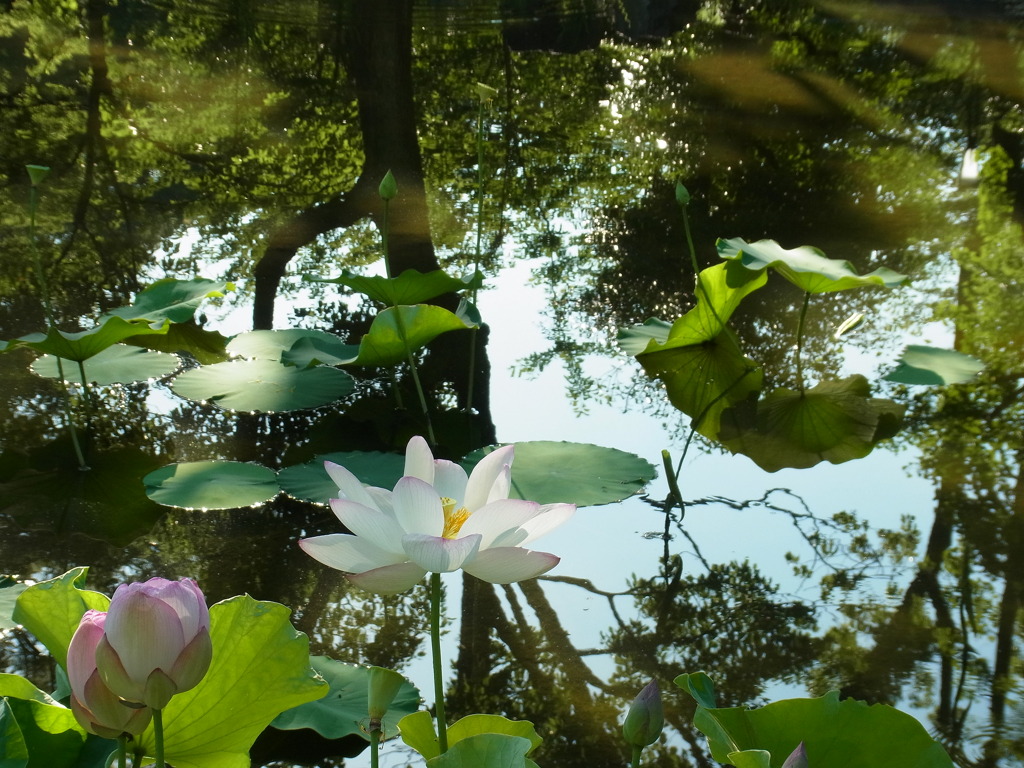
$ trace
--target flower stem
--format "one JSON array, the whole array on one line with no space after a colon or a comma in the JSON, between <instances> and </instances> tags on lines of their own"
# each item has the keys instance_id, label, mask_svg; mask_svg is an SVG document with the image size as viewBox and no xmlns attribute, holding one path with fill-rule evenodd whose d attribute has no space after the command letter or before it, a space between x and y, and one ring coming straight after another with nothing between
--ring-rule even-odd
<instances>
[{"instance_id":1,"label":"flower stem","mask_svg":"<svg viewBox=\"0 0 1024 768\"><path fill-rule=\"evenodd\" d=\"M162 710L158 709L153 709L153 713L152 722L154 730L155 754L154 756L155 760L154 764L156 768L165 768L164 751L164 739L162 717Z\"/></svg>"},{"instance_id":2,"label":"flower stem","mask_svg":"<svg viewBox=\"0 0 1024 768\"><path fill-rule=\"evenodd\" d=\"M634 745L632 748L632 755L630 764L632 768L637 768L640 764L643 747L638 746Z\"/></svg>"},{"instance_id":3,"label":"flower stem","mask_svg":"<svg viewBox=\"0 0 1024 768\"><path fill-rule=\"evenodd\" d=\"M122 735L117 740L117 749L116 751L118 768L126 768L127 758L127 737Z\"/></svg>"},{"instance_id":4,"label":"flower stem","mask_svg":"<svg viewBox=\"0 0 1024 768\"><path fill-rule=\"evenodd\" d=\"M370 740L370 762L371 768L378 768L379 764L379 750L381 734L380 729L371 729L369 734Z\"/></svg>"},{"instance_id":5,"label":"flower stem","mask_svg":"<svg viewBox=\"0 0 1024 768\"><path fill-rule=\"evenodd\" d=\"M448 751L447 731L444 701L444 683L442 675L442 667L440 641L441 587L441 573L432 573L430 581L430 628L435 696L435 705L439 748L441 755Z\"/></svg>"}]
</instances>

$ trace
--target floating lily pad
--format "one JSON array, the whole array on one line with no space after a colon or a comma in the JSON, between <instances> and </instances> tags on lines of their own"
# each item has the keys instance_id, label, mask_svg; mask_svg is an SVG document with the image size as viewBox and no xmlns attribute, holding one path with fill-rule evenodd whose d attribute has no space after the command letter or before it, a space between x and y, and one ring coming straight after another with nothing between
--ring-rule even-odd
<instances>
[{"instance_id":1,"label":"floating lily pad","mask_svg":"<svg viewBox=\"0 0 1024 768\"><path fill-rule=\"evenodd\" d=\"M459 278L449 276L441 270L424 273L410 268L397 277L393 278L378 276L364 276L345 271L337 278L317 280L321 282L339 284L350 288L388 306L407 305L416 305L446 293L477 289L483 284L483 274L478 271L470 276Z\"/></svg>"},{"instance_id":2,"label":"floating lily pad","mask_svg":"<svg viewBox=\"0 0 1024 768\"><path fill-rule=\"evenodd\" d=\"M280 491L275 472L261 465L229 461L202 461L168 465L147 474L143 479L147 496L158 504L186 509L228 509L254 506L270 500Z\"/></svg>"},{"instance_id":3,"label":"floating lily pad","mask_svg":"<svg viewBox=\"0 0 1024 768\"><path fill-rule=\"evenodd\" d=\"M368 718L368 684L371 668L334 660L324 656L310 656L310 664L331 687L325 697L282 712L272 723L273 727L284 730L304 728L311 729L328 739L338 739L353 733L369 740L363 728ZM398 733L397 723L406 715L418 710L421 694L410 682L406 681L401 684L394 700L382 719L383 732L388 738Z\"/></svg>"},{"instance_id":4,"label":"floating lily pad","mask_svg":"<svg viewBox=\"0 0 1024 768\"><path fill-rule=\"evenodd\" d=\"M170 326L167 321L155 329L144 321L130 321L114 316L108 318L101 324L87 331L68 333L50 327L45 334L39 333L30 334L11 341L5 346L6 350L22 347L27 347L43 353L55 355L67 360L78 361L85 361L111 346L131 337L149 334L166 334Z\"/></svg>"},{"instance_id":5,"label":"floating lily pad","mask_svg":"<svg viewBox=\"0 0 1024 768\"><path fill-rule=\"evenodd\" d=\"M172 384L172 390L181 397L201 401L208 401L226 410L253 412L280 412L316 408L333 402L354 391L354 381L348 373L329 367L297 368L269 360L256 359L224 362L191 370L179 375Z\"/></svg>"},{"instance_id":6,"label":"floating lily pad","mask_svg":"<svg viewBox=\"0 0 1024 768\"><path fill-rule=\"evenodd\" d=\"M840 700L838 692L833 691L821 697L783 700L756 709L734 708L707 708L699 701L693 724L707 736L713 758L721 763L735 764L731 758L742 750L764 750L770 753L772 766L780 766L802 741L805 746L808 764L817 768L847 768L851 766L871 766L875 768L952 768L954 764L940 744L931 738L923 726L911 715L882 704L871 705L852 699ZM679 680L696 676L684 674L675 682L686 690L687 685Z\"/></svg>"},{"instance_id":7,"label":"floating lily pad","mask_svg":"<svg viewBox=\"0 0 1024 768\"><path fill-rule=\"evenodd\" d=\"M898 362L898 367L883 378L889 381L914 385L943 385L963 383L971 380L984 368L984 364L976 358L953 350L917 345L911 345L906 347Z\"/></svg>"},{"instance_id":8,"label":"floating lily pad","mask_svg":"<svg viewBox=\"0 0 1024 768\"><path fill-rule=\"evenodd\" d=\"M620 501L642 490L656 475L655 467L640 457L620 450L589 444L547 441L516 442L514 461L512 465L512 490L509 497L532 500L543 504L563 502L574 503L578 506L593 506ZM481 459L497 447L493 446L474 451L460 461L468 472Z\"/></svg>"},{"instance_id":9,"label":"floating lily pad","mask_svg":"<svg viewBox=\"0 0 1024 768\"><path fill-rule=\"evenodd\" d=\"M154 283L139 293L131 306L118 308L109 312L107 316L116 316L129 320L145 319L150 322L162 323L166 320L172 323L181 323L193 320L196 310L205 299L223 297L225 292L234 290L233 283L199 278L184 280L165 278Z\"/></svg>"},{"instance_id":10,"label":"floating lily pad","mask_svg":"<svg viewBox=\"0 0 1024 768\"><path fill-rule=\"evenodd\" d=\"M344 364L358 354L358 346L345 344L339 337L329 334L325 334L321 336L307 336L299 339L286 351L281 354L281 362L300 367L307 367L313 365L335 365Z\"/></svg>"},{"instance_id":11,"label":"floating lily pad","mask_svg":"<svg viewBox=\"0 0 1024 768\"><path fill-rule=\"evenodd\" d=\"M819 249L805 245L794 249L784 249L774 240L760 240L754 243L747 243L742 237L717 240L718 253L723 259L736 260L748 269L759 271L770 267L802 290L812 293L834 292L866 285L877 285L892 288L905 283L908 278L885 267L881 267L866 275L859 275L848 261L827 258Z\"/></svg>"},{"instance_id":12,"label":"floating lily pad","mask_svg":"<svg viewBox=\"0 0 1024 768\"><path fill-rule=\"evenodd\" d=\"M315 342L315 346L336 353L340 353L349 360L357 354L358 348L351 345L345 345L338 336L323 331L306 329L281 329L279 330L260 330L240 334L232 339L226 349L233 355L242 357L276 361L282 361L282 355L292 349L295 345L306 341ZM298 361L284 360L291 365L297 365ZM334 361L323 360L322 362L333 365ZM300 365L305 368L309 361Z\"/></svg>"},{"instance_id":13,"label":"floating lily pad","mask_svg":"<svg viewBox=\"0 0 1024 768\"><path fill-rule=\"evenodd\" d=\"M897 433L905 407L887 399L871 398L868 382L863 376L856 375L840 381L825 381L804 392L781 388L759 401L748 414L741 406L724 414L719 439L729 450L746 455L767 471L773 472L783 468L807 468L825 460L837 464L866 456L880 440Z\"/></svg>"},{"instance_id":14,"label":"floating lily pad","mask_svg":"<svg viewBox=\"0 0 1024 768\"><path fill-rule=\"evenodd\" d=\"M225 361L229 357L226 351L228 338L218 332L202 328L193 321L172 324L165 335L149 335L125 338L124 343L162 352L175 353L185 352L195 358L200 364L207 365Z\"/></svg>"},{"instance_id":15,"label":"floating lily pad","mask_svg":"<svg viewBox=\"0 0 1024 768\"><path fill-rule=\"evenodd\" d=\"M121 344L116 344L95 355L83 364L88 382L103 385L141 381L164 377L175 371L181 363L176 356ZM33 361L31 368L37 375L49 378L59 378L57 358L51 355L45 355ZM81 384L79 366L71 361L64 361L63 370L65 380Z\"/></svg>"},{"instance_id":16,"label":"floating lily pad","mask_svg":"<svg viewBox=\"0 0 1024 768\"><path fill-rule=\"evenodd\" d=\"M277 477L281 488L293 498L323 504L338 496L338 488L324 468L324 461L330 461L349 469L363 484L389 489L393 488L404 472L405 460L403 455L393 453L352 451L348 452L337 452L318 456L308 463L283 468Z\"/></svg>"}]
</instances>

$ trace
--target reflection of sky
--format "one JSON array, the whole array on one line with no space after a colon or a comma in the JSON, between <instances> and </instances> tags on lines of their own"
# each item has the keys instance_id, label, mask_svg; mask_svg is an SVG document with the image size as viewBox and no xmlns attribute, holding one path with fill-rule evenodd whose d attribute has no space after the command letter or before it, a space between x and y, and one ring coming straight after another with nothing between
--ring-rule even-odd
<instances>
[{"instance_id":1,"label":"reflection of sky","mask_svg":"<svg viewBox=\"0 0 1024 768\"><path fill-rule=\"evenodd\" d=\"M668 435L660 420L644 414L638 405L624 413L624 405L591 404L586 416L576 417L566 393L563 370L557 359L537 376L510 376L520 359L549 345L543 331L547 299L544 287L529 282L534 264L524 260L505 270L479 297L481 314L491 327L489 354L492 367L491 405L499 441L562 440L597 444L635 453L659 467L659 477L650 488L651 497L663 499L667 492L660 468L662 449L668 448L677 461L683 445ZM901 515L913 515L926 535L933 511L932 484L911 474L915 459L914 453L878 450L867 458L840 465L822 464L812 469L766 473L745 457L701 452L692 446L679 479L686 498L724 497L735 500L757 499L773 488L784 488L803 498L811 512L823 517L846 510L869 522L872 528L899 528ZM656 575L663 541L644 534L661 531L664 519L653 507L634 497L621 504L581 509L571 521L534 544L539 549L559 554L563 560L550 575L589 579L597 589L613 593L624 590L630 575ZM709 563L749 560L780 586L780 591L813 602L818 596L817 581L798 581L783 556L790 551L809 557L809 550L786 515L763 508L733 509L720 503L689 508L685 527ZM602 636L614 623L606 598L565 583L543 582L544 590L578 650L602 648ZM636 361L624 354L591 362L597 369L607 368L623 376L642 375ZM428 663L420 659L405 670L429 700L432 682ZM671 550L682 555L686 572L696 574L702 567L689 542L677 535ZM614 672L610 657L587 655L586 662L605 680ZM451 574L445 578L451 607L459 605L459 579ZM386 745L382 765L403 765L402 753L386 756L401 743ZM782 697L806 695L804 691L781 685L768 695ZM777 505L802 512L796 500L783 494L772 498ZM446 637L447 657L454 657L458 628L453 626ZM630 614L631 600L623 596L615 604L624 617ZM358 768L370 764L366 754L348 763ZM897 582L904 587L912 574L909 569ZM878 582L876 596L885 586ZM820 615L827 623L828 610Z\"/></svg>"}]
</instances>

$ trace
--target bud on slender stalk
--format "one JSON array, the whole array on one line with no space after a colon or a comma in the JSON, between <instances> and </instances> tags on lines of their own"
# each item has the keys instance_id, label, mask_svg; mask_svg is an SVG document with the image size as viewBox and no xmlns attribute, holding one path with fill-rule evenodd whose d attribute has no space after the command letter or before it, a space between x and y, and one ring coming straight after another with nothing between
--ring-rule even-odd
<instances>
[{"instance_id":1,"label":"bud on slender stalk","mask_svg":"<svg viewBox=\"0 0 1024 768\"><path fill-rule=\"evenodd\" d=\"M397 195L398 189L397 180L389 169L380 184L378 191L379 195L383 200L388 201L392 200Z\"/></svg>"},{"instance_id":2,"label":"bud on slender stalk","mask_svg":"<svg viewBox=\"0 0 1024 768\"><path fill-rule=\"evenodd\" d=\"M682 183L677 183L675 191L676 201L680 206L685 208L690 201L690 195L686 187Z\"/></svg>"},{"instance_id":3,"label":"bud on slender stalk","mask_svg":"<svg viewBox=\"0 0 1024 768\"><path fill-rule=\"evenodd\" d=\"M50 168L46 166L30 164L25 166L30 177L31 185L34 187L42 183L50 172Z\"/></svg>"},{"instance_id":4,"label":"bud on slender stalk","mask_svg":"<svg viewBox=\"0 0 1024 768\"><path fill-rule=\"evenodd\" d=\"M652 680L648 685L643 688L631 704L623 725L623 735L626 742L633 747L642 748L656 742L662 732L664 724L663 708L660 690L656 680Z\"/></svg>"},{"instance_id":5,"label":"bud on slender stalk","mask_svg":"<svg viewBox=\"0 0 1024 768\"><path fill-rule=\"evenodd\" d=\"M403 676L392 670L374 665L370 670L368 681L368 698L369 730L381 731L381 721L388 710L404 681Z\"/></svg>"},{"instance_id":6,"label":"bud on slender stalk","mask_svg":"<svg viewBox=\"0 0 1024 768\"><path fill-rule=\"evenodd\" d=\"M204 596L192 579L170 580L154 578L142 583L121 584L115 591L108 610L104 635L96 647L96 663L104 682L115 693L127 701L142 703L154 709L163 709L174 694L194 688L206 674L212 660L212 647L209 631L210 619Z\"/></svg>"}]
</instances>

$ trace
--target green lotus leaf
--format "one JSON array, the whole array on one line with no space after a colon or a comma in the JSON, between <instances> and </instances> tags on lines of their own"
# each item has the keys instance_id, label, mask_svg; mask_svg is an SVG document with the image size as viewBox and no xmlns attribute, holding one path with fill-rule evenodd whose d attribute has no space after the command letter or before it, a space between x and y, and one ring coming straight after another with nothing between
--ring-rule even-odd
<instances>
[{"instance_id":1,"label":"green lotus leaf","mask_svg":"<svg viewBox=\"0 0 1024 768\"><path fill-rule=\"evenodd\" d=\"M281 354L281 362L300 367L307 367L313 365L337 365L345 363L358 353L358 346L345 344L339 337L326 333L323 337L315 337L309 336L299 339L286 351Z\"/></svg>"},{"instance_id":2,"label":"green lotus leaf","mask_svg":"<svg viewBox=\"0 0 1024 768\"><path fill-rule=\"evenodd\" d=\"M653 341L660 345L667 341L672 324L666 321L656 318L650 318L641 325L621 330L617 333L617 341L619 346L624 352L635 356L641 354Z\"/></svg>"},{"instance_id":3,"label":"green lotus leaf","mask_svg":"<svg viewBox=\"0 0 1024 768\"><path fill-rule=\"evenodd\" d=\"M323 331L306 329L281 329L279 330L261 330L242 333L232 339L227 348L232 355L265 360L282 361L282 357L297 345L307 341L313 343L315 347L335 353L341 353L345 359L351 359L357 352L357 347L344 344L338 336ZM323 360L325 364L334 365L334 361ZM299 363L287 360L291 366ZM299 366L304 368L309 363L304 363Z\"/></svg>"},{"instance_id":4,"label":"green lotus leaf","mask_svg":"<svg viewBox=\"0 0 1024 768\"><path fill-rule=\"evenodd\" d=\"M851 699L840 701L838 692L834 691L822 697L778 701L757 709L733 708L708 708L698 705L693 724L707 736L713 757L719 762L738 765L730 759L739 751L762 750L771 754L771 768L780 768L800 742L804 742L809 764L817 768L847 768L851 766L871 766L875 768L952 768L953 763L943 749L914 717L886 705L871 705Z\"/></svg>"},{"instance_id":5,"label":"green lotus leaf","mask_svg":"<svg viewBox=\"0 0 1024 768\"><path fill-rule=\"evenodd\" d=\"M473 736L487 733L500 734L525 738L531 743L527 754L538 747L543 742L531 722L524 720L512 720L498 715L474 714L462 718L449 727L447 733L449 744L451 745Z\"/></svg>"},{"instance_id":6,"label":"green lotus leaf","mask_svg":"<svg viewBox=\"0 0 1024 768\"><path fill-rule=\"evenodd\" d=\"M441 270L422 273L414 269L408 269L397 277L367 276L355 274L346 270L339 277L330 279L317 279L321 282L343 285L352 289L388 306L420 304L443 294L478 289L483 283L483 274L477 270L473 275L462 278L450 277Z\"/></svg>"},{"instance_id":7,"label":"green lotus leaf","mask_svg":"<svg viewBox=\"0 0 1024 768\"><path fill-rule=\"evenodd\" d=\"M733 408L729 414L723 414L723 424L719 439L729 450L746 455L767 471L773 472L783 468L807 468L825 460L836 464L866 456L880 440L893 435L898 429L905 407L890 400L871 398L868 382L863 376L856 375L840 381L825 381L803 392L782 388L776 390L756 404L756 409Z\"/></svg>"},{"instance_id":8,"label":"green lotus leaf","mask_svg":"<svg viewBox=\"0 0 1024 768\"><path fill-rule=\"evenodd\" d=\"M730 766L731 764L735 768L771 768L771 754L764 750L743 750L729 753L728 757Z\"/></svg>"},{"instance_id":9,"label":"green lotus leaf","mask_svg":"<svg viewBox=\"0 0 1024 768\"><path fill-rule=\"evenodd\" d=\"M14 621L24 626L46 647L50 654L62 667L66 667L67 652L70 641L84 613L90 609L106 611L110 599L103 593L82 589L89 568L77 567L59 577L32 585L23 592L17 600L13 614Z\"/></svg>"},{"instance_id":10,"label":"green lotus leaf","mask_svg":"<svg viewBox=\"0 0 1024 768\"><path fill-rule=\"evenodd\" d=\"M178 376L171 385L172 390L181 397L201 401L209 401L223 409L250 412L280 412L314 408L334 402L354 390L354 382L350 374L330 367L297 368L269 360L254 359L229 361L191 370Z\"/></svg>"},{"instance_id":11,"label":"green lotus leaf","mask_svg":"<svg viewBox=\"0 0 1024 768\"><path fill-rule=\"evenodd\" d=\"M90 358L87 365L83 363L87 379L93 384L106 385L142 381L161 378L172 373L179 367L180 361L176 356L121 344L115 344ZM51 355L45 355L36 359L30 367L39 376L50 378L59 378L57 358ZM66 361L63 365L64 379L71 382L81 383L81 376L78 365Z\"/></svg>"},{"instance_id":12,"label":"green lotus leaf","mask_svg":"<svg viewBox=\"0 0 1024 768\"><path fill-rule=\"evenodd\" d=\"M8 350L20 347L27 347L43 353L58 356L69 361L85 361L111 346L131 337L149 334L166 334L170 326L166 321L155 329L144 321L129 321L116 316L107 318L102 324L89 330L75 333L67 333L50 327L45 334L39 333L30 334L11 341L4 348Z\"/></svg>"},{"instance_id":13,"label":"green lotus leaf","mask_svg":"<svg viewBox=\"0 0 1024 768\"><path fill-rule=\"evenodd\" d=\"M29 586L17 581L9 576L1 576L0 581L0 632L15 628L19 624L12 619L17 599Z\"/></svg>"},{"instance_id":14,"label":"green lotus leaf","mask_svg":"<svg viewBox=\"0 0 1024 768\"><path fill-rule=\"evenodd\" d=\"M312 656L310 660L312 667L331 687L324 697L285 711L274 719L271 726L284 730L309 728L328 739L338 739L352 733L370 739L363 729L368 718L368 684L370 673L369 667L337 661L324 656ZM411 683L405 681L382 720L382 728L386 738L398 733L398 721L418 708L421 694Z\"/></svg>"},{"instance_id":15,"label":"green lotus leaf","mask_svg":"<svg viewBox=\"0 0 1024 768\"><path fill-rule=\"evenodd\" d=\"M143 479L147 496L158 504L187 509L229 509L255 506L271 500L280 490L275 472L261 465L230 461L201 461L168 465L147 474Z\"/></svg>"},{"instance_id":16,"label":"green lotus leaf","mask_svg":"<svg viewBox=\"0 0 1024 768\"><path fill-rule=\"evenodd\" d=\"M953 350L917 345L909 345L904 350L900 358L896 369L884 377L887 381L915 385L943 385L964 383L974 378L986 366L976 358Z\"/></svg>"},{"instance_id":17,"label":"green lotus leaf","mask_svg":"<svg viewBox=\"0 0 1024 768\"><path fill-rule=\"evenodd\" d=\"M187 321L172 324L165 335L148 335L123 339L123 343L146 348L156 351L172 353L187 353L196 359L201 365L207 365L228 360L226 348L229 339L218 332L202 328L193 321Z\"/></svg>"},{"instance_id":18,"label":"green lotus leaf","mask_svg":"<svg viewBox=\"0 0 1024 768\"><path fill-rule=\"evenodd\" d=\"M796 286L809 293L819 293L839 291L867 285L877 285L891 288L904 284L909 278L882 266L869 274L859 275L848 261L827 258L819 249L805 245L794 249L784 249L774 240L761 240L749 245L742 237L717 240L718 253L721 258L738 262L748 269L760 271L770 267Z\"/></svg>"},{"instance_id":19,"label":"green lotus leaf","mask_svg":"<svg viewBox=\"0 0 1024 768\"><path fill-rule=\"evenodd\" d=\"M311 668L307 637L294 629L289 620L289 609L279 604L256 600L246 595L231 598L210 607L210 632L214 657L208 673L197 687L174 696L163 712L166 761L178 768L246 768L250 765L249 750L258 735L282 712L326 695L329 687ZM147 755L154 754L154 733L152 724L137 740Z\"/></svg>"},{"instance_id":20,"label":"green lotus leaf","mask_svg":"<svg viewBox=\"0 0 1024 768\"><path fill-rule=\"evenodd\" d=\"M512 486L510 497L531 500L542 504L563 502L574 503L580 507L614 503L641 491L657 474L654 466L638 456L616 449L580 443L541 441L515 443L515 455L512 467ZM469 471L481 459L498 446L476 450L462 459L461 464Z\"/></svg>"},{"instance_id":21,"label":"green lotus leaf","mask_svg":"<svg viewBox=\"0 0 1024 768\"><path fill-rule=\"evenodd\" d=\"M475 327L474 323L446 309L431 305L420 304L411 306L405 305L389 307L378 314L372 323L369 331L360 341L358 355L343 363L356 365L391 366L406 361L409 353L423 347L442 333Z\"/></svg>"},{"instance_id":22,"label":"green lotus leaf","mask_svg":"<svg viewBox=\"0 0 1024 768\"><path fill-rule=\"evenodd\" d=\"M484 733L469 737L451 745L448 751L427 761L427 768L526 768L533 763L525 757L531 747L531 741L522 737L496 733Z\"/></svg>"},{"instance_id":23,"label":"green lotus leaf","mask_svg":"<svg viewBox=\"0 0 1024 768\"><path fill-rule=\"evenodd\" d=\"M45 766L49 768L78 768L86 764L79 760L88 735L77 722L71 710L58 703L23 677L11 674L0 674L0 762L4 767L18 765ZM22 754L26 759L22 763Z\"/></svg>"},{"instance_id":24,"label":"green lotus leaf","mask_svg":"<svg viewBox=\"0 0 1024 768\"><path fill-rule=\"evenodd\" d=\"M223 297L225 292L234 290L233 283L199 278L184 280L165 278L152 284L138 294L131 306L118 308L109 312L107 316L117 316L127 320L146 320L152 323L181 323L193 320L196 310L205 299Z\"/></svg>"},{"instance_id":25,"label":"green lotus leaf","mask_svg":"<svg viewBox=\"0 0 1024 768\"><path fill-rule=\"evenodd\" d=\"M308 463L283 468L278 474L278 482L282 490L294 498L324 504L330 499L338 496L338 488L324 468L324 462L329 461L341 465L356 475L363 484L389 489L393 488L404 472L405 459L403 455L391 453L354 451L333 453L318 456Z\"/></svg>"},{"instance_id":26,"label":"green lotus leaf","mask_svg":"<svg viewBox=\"0 0 1024 768\"><path fill-rule=\"evenodd\" d=\"M756 363L743 355L734 333L727 328L714 339L696 344L675 346L670 342L645 352L636 356L648 375L658 378L664 383L668 397L673 406L693 418L693 429L711 439L717 439L722 427L723 414L732 408L757 397L763 383L763 371Z\"/></svg>"}]
</instances>

